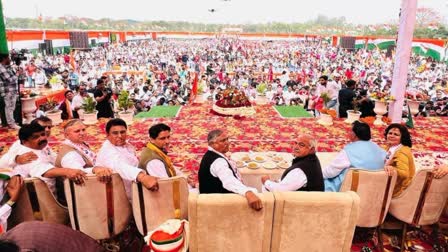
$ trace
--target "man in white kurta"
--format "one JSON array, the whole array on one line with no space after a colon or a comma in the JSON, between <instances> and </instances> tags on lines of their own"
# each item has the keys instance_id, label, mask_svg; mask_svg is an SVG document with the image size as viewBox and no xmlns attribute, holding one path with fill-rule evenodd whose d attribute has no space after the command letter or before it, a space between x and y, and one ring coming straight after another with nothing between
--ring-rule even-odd
<instances>
[{"instance_id":1,"label":"man in white kurta","mask_svg":"<svg viewBox=\"0 0 448 252\"><path fill-rule=\"evenodd\" d=\"M95 165L99 166L108 167L119 174L123 180L126 192L129 200L132 201L132 194L131 187L133 181L140 182L147 188L153 191L158 190L158 186L157 179L154 177L146 174L146 171L138 168L139 161L137 157L136 152L133 146L127 142L127 125L122 119L116 118L108 121L106 128L107 139L103 144L97 156L96 163Z\"/></svg>"}]
</instances>

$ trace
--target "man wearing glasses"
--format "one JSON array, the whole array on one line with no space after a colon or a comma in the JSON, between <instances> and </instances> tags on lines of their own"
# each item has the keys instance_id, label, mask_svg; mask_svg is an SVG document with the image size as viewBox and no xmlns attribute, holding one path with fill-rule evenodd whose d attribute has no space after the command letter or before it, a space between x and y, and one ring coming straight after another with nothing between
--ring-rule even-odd
<instances>
[{"instance_id":1,"label":"man wearing glasses","mask_svg":"<svg viewBox=\"0 0 448 252\"><path fill-rule=\"evenodd\" d=\"M236 193L246 198L250 207L257 211L262 209L263 205L259 197L256 196L257 189L245 186L241 181L241 177L237 169L230 164L229 160L225 155L229 150L230 143L227 133L222 130L218 129L209 132L207 139L209 145L208 150L202 158L198 174L199 182L199 189L200 193Z\"/></svg>"},{"instance_id":2,"label":"man wearing glasses","mask_svg":"<svg viewBox=\"0 0 448 252\"><path fill-rule=\"evenodd\" d=\"M18 165L21 165L29 163L37 159L38 157L34 152L30 151L19 155L18 151L21 146L20 140L17 140L12 144L7 153L4 154L0 159L0 167L6 167L13 168ZM40 125L45 128L45 134L48 139L51 135L52 121L49 117L40 117L35 119L30 123L36 123Z\"/></svg>"},{"instance_id":3,"label":"man wearing glasses","mask_svg":"<svg viewBox=\"0 0 448 252\"><path fill-rule=\"evenodd\" d=\"M316 154L316 141L308 136L299 136L293 144L293 151L294 158L290 167L284 171L279 182L272 181L267 174L261 178L262 183L267 191L275 192L290 191L324 191L324 182L320 162Z\"/></svg>"}]
</instances>

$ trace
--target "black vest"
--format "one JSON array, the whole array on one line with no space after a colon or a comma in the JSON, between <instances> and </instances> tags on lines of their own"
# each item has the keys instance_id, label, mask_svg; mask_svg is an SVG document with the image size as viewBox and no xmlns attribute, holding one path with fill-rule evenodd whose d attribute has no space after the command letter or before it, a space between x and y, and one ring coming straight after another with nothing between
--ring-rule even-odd
<instances>
[{"instance_id":1,"label":"black vest","mask_svg":"<svg viewBox=\"0 0 448 252\"><path fill-rule=\"evenodd\" d=\"M210 171L210 167L215 160L219 158L224 158L213 151L207 151L203 157L201 161L200 166L198 173L199 185L199 193L233 193L225 189L220 179L212 175ZM230 169L235 177L237 177L227 160L226 161Z\"/></svg>"},{"instance_id":2,"label":"black vest","mask_svg":"<svg viewBox=\"0 0 448 252\"><path fill-rule=\"evenodd\" d=\"M324 182L323 178L322 171L319 160L315 154L311 154L304 157L298 157L294 159L290 168L286 169L281 178L282 180L291 170L298 168L302 170L305 174L307 178L307 185L300 188L296 191L324 191Z\"/></svg>"}]
</instances>

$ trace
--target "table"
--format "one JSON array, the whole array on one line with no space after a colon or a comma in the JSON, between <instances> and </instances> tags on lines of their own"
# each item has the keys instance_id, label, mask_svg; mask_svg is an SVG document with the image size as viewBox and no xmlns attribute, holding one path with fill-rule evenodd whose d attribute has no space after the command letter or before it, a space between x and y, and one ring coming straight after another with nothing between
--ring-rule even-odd
<instances>
[{"instance_id":1,"label":"table","mask_svg":"<svg viewBox=\"0 0 448 252\"><path fill-rule=\"evenodd\" d=\"M262 188L261 177L265 175L269 175L272 180L276 180L280 179L283 173L290 165L293 159L293 155L291 153L281 152L275 152L272 151L268 152L238 152L232 153L230 158L237 166L242 178L243 183L248 186L255 188L261 193ZM318 152L316 154L320 161L322 168L329 164L335 157L339 152ZM269 162L279 164L277 163L282 163L279 158L288 164L280 168L267 169L263 167ZM247 168L247 164L253 163L258 165L258 169L253 169ZM260 162L254 161L258 156L264 159L259 161ZM246 162L242 163L241 159L242 160L247 160ZM273 161L276 159L279 161L277 162ZM246 159L250 157L250 161Z\"/></svg>"}]
</instances>

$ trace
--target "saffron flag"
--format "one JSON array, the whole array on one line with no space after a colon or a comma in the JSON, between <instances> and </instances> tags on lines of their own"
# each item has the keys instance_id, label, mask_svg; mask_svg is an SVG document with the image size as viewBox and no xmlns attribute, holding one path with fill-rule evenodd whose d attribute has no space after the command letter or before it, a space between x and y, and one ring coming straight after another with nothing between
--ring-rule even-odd
<instances>
[{"instance_id":1,"label":"saffron flag","mask_svg":"<svg viewBox=\"0 0 448 252\"><path fill-rule=\"evenodd\" d=\"M192 92L194 96L196 96L198 91L198 74L199 73L195 72L195 75L192 88Z\"/></svg>"},{"instance_id":2,"label":"saffron flag","mask_svg":"<svg viewBox=\"0 0 448 252\"><path fill-rule=\"evenodd\" d=\"M74 56L74 50L71 50L70 55L70 64L73 69L74 72L76 72L76 64Z\"/></svg>"},{"instance_id":3,"label":"saffron flag","mask_svg":"<svg viewBox=\"0 0 448 252\"><path fill-rule=\"evenodd\" d=\"M408 109L408 121L406 122L406 126L409 128L414 128L413 118L412 117L412 113L411 113L409 105L407 105Z\"/></svg>"}]
</instances>

